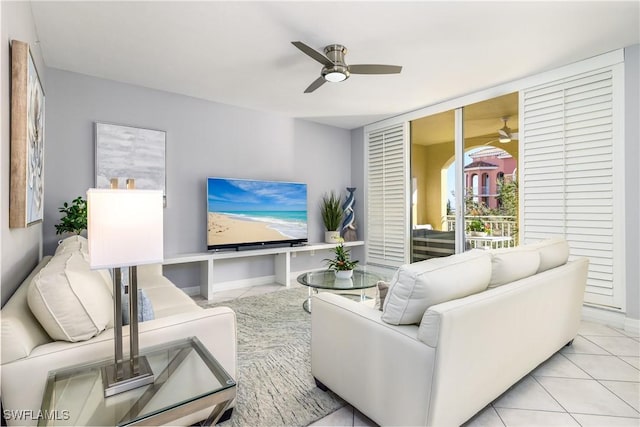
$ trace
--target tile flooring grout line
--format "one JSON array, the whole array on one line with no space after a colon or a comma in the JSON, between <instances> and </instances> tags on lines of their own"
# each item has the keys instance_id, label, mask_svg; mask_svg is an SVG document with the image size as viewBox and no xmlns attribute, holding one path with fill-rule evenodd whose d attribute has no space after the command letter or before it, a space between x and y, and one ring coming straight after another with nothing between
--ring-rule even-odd
<instances>
[{"instance_id":1,"label":"tile flooring grout line","mask_svg":"<svg viewBox=\"0 0 640 427\"><path fill-rule=\"evenodd\" d=\"M592 375L583 369L575 362L563 354L562 356L566 359L574 366L579 369L587 375L590 379L595 380L596 378ZM580 379L588 379L586 378L572 378L577 380ZM596 356L598 355L592 354L588 355L591 356ZM579 353L570 353L573 354L581 354ZM604 354L599 355L604 357Z\"/></svg>"},{"instance_id":2,"label":"tile flooring grout line","mask_svg":"<svg viewBox=\"0 0 640 427\"><path fill-rule=\"evenodd\" d=\"M505 421L502 418L497 409L493 404L493 402L490 404L496 414L499 418L504 427L507 427L507 425Z\"/></svg>"},{"instance_id":3,"label":"tile flooring grout line","mask_svg":"<svg viewBox=\"0 0 640 427\"><path fill-rule=\"evenodd\" d=\"M640 415L640 412L630 404L624 399L621 397L615 392L608 387L599 380L596 380L598 383L615 396L623 402L639 415ZM605 381L611 381L616 382L616 380L602 380ZM629 382L632 383L636 383L634 382Z\"/></svg>"},{"instance_id":4,"label":"tile flooring grout line","mask_svg":"<svg viewBox=\"0 0 640 427\"><path fill-rule=\"evenodd\" d=\"M578 336L580 336L587 341L592 344L604 351L609 355L615 355L591 340L585 336L578 334Z\"/></svg>"},{"instance_id":5,"label":"tile flooring grout line","mask_svg":"<svg viewBox=\"0 0 640 427\"><path fill-rule=\"evenodd\" d=\"M542 383L535 377L531 376L546 393L563 409L565 413L569 414L569 412L556 398L550 391L546 389Z\"/></svg>"}]
</instances>

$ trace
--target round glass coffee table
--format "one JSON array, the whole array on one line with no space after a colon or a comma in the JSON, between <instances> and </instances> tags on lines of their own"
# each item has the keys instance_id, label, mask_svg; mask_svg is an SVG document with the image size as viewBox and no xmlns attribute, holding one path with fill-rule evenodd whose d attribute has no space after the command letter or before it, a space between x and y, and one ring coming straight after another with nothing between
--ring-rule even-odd
<instances>
[{"instance_id":1,"label":"round glass coffee table","mask_svg":"<svg viewBox=\"0 0 640 427\"><path fill-rule=\"evenodd\" d=\"M334 272L329 270L315 271L301 274L297 277L297 281L301 284L308 287L309 291L308 299L303 303L303 307L309 314L311 311L311 301L313 293L317 293L320 289L336 291L360 291L359 294L340 294L344 296L357 298L361 301L365 300L364 290L376 286L377 282L384 279L381 275L367 271L359 270L354 270L351 279L337 279Z\"/></svg>"}]
</instances>

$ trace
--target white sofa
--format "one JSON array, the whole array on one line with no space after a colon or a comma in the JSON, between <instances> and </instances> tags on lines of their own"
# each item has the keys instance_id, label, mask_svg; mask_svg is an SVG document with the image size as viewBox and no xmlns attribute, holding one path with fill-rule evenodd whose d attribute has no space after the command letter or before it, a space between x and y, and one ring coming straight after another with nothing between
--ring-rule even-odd
<instances>
[{"instance_id":1,"label":"white sofa","mask_svg":"<svg viewBox=\"0 0 640 427\"><path fill-rule=\"evenodd\" d=\"M37 413L40 408L48 371L114 357L113 327L109 327L92 338L76 342L52 340L33 314L28 304L28 287L40 270L53 260L46 256L20 286L1 310L1 357L0 374L2 406L5 411L20 410L31 410ZM203 309L162 275L162 265L151 265L138 267L138 285L145 292L153 307L154 319L139 324L139 340L141 351L148 347L192 336L196 336L232 377L236 379L236 322L235 313L227 307ZM206 409L176 421L175 425L190 425L207 417L211 409ZM37 420L7 420L8 425L35 425ZM123 326L124 341L128 344L129 326Z\"/></svg>"},{"instance_id":2,"label":"white sofa","mask_svg":"<svg viewBox=\"0 0 640 427\"><path fill-rule=\"evenodd\" d=\"M459 426L504 392L542 362L573 340L579 328L588 264L586 257L567 262L568 248L566 242L557 239L509 250L487 251L476 250L446 258L438 258L400 267L390 284L383 311L330 293L314 295L312 318L312 373L320 387L326 386L380 425ZM399 315L414 323L396 325L385 322L397 323Z\"/></svg>"}]
</instances>

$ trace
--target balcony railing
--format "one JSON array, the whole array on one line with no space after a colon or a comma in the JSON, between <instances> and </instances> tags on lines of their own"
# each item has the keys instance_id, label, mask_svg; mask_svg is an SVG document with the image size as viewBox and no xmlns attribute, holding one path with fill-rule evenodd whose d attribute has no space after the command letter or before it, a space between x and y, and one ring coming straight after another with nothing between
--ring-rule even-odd
<instances>
[{"instance_id":1,"label":"balcony railing","mask_svg":"<svg viewBox=\"0 0 640 427\"><path fill-rule=\"evenodd\" d=\"M517 218L513 216L469 216L465 216L465 230L473 220L479 220L491 229L490 236L511 237L510 246L516 246L518 238L517 227ZM446 215L446 231L455 231L455 215Z\"/></svg>"}]
</instances>

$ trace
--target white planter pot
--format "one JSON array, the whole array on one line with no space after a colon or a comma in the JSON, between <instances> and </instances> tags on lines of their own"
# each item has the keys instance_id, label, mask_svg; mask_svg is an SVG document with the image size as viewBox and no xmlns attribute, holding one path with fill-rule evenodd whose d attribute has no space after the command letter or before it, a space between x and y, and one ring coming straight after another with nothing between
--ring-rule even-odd
<instances>
[{"instance_id":1,"label":"white planter pot","mask_svg":"<svg viewBox=\"0 0 640 427\"><path fill-rule=\"evenodd\" d=\"M332 243L336 244L340 242L341 241L340 232L338 231L325 231L325 242L328 243Z\"/></svg>"},{"instance_id":2,"label":"white planter pot","mask_svg":"<svg viewBox=\"0 0 640 427\"><path fill-rule=\"evenodd\" d=\"M340 280L344 280L349 279L351 278L353 274L353 270L342 270L340 271L336 270L335 273L336 279Z\"/></svg>"}]
</instances>

